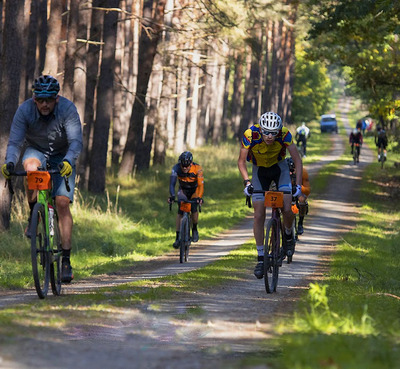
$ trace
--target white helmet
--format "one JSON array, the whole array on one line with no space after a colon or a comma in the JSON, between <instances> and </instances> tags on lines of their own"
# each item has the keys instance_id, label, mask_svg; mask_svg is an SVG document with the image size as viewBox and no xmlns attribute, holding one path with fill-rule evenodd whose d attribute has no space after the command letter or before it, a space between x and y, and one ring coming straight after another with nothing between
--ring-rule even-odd
<instances>
[{"instance_id":1,"label":"white helmet","mask_svg":"<svg viewBox=\"0 0 400 369\"><path fill-rule=\"evenodd\" d=\"M282 127L282 121L281 117L277 114L273 112L267 112L263 114L262 114L259 120L259 124L261 128L262 131L279 131Z\"/></svg>"}]
</instances>

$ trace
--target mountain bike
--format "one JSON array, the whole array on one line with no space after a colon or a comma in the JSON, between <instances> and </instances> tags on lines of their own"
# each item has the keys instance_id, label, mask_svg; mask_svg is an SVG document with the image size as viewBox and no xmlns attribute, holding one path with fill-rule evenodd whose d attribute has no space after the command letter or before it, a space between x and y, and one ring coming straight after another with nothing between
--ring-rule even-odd
<instances>
[{"instance_id":1,"label":"mountain bike","mask_svg":"<svg viewBox=\"0 0 400 369\"><path fill-rule=\"evenodd\" d=\"M180 259L180 263L187 262L189 259L189 251L191 243L190 231L191 227L191 204L197 204L197 200L188 200L186 201L182 201L178 202L179 208L183 213L183 215L180 223L179 240ZM201 212L201 205L199 204L199 212ZM170 203L170 211L172 207L172 203Z\"/></svg>"},{"instance_id":2,"label":"mountain bike","mask_svg":"<svg viewBox=\"0 0 400 369\"><path fill-rule=\"evenodd\" d=\"M359 161L360 151L360 144L358 143L354 143L353 154L353 160L355 166Z\"/></svg>"},{"instance_id":3,"label":"mountain bike","mask_svg":"<svg viewBox=\"0 0 400 369\"><path fill-rule=\"evenodd\" d=\"M40 299L44 299L47 295L50 282L52 291L54 295L61 295L62 249L58 215L54 200L51 193L52 183L52 174L59 174L59 170L47 170L39 167L37 171L24 171L11 173L12 176L27 176L28 190L38 190L37 201L32 211L29 231L31 235L31 260L33 277L36 291ZM7 180L10 193L14 194L11 180ZM64 177L67 190L70 191L70 188L67 177Z\"/></svg>"},{"instance_id":4,"label":"mountain bike","mask_svg":"<svg viewBox=\"0 0 400 369\"><path fill-rule=\"evenodd\" d=\"M264 204L266 208L271 208L272 210L270 219L266 220L264 247L264 281L266 292L269 293L276 292L279 274L279 269L282 265L284 254L283 245L285 241L281 210L283 206L283 192L279 191L254 191L253 193L264 193ZM250 198L247 198L247 202L250 208L251 206L251 202ZM292 259L292 253L288 258L288 264Z\"/></svg>"}]
</instances>

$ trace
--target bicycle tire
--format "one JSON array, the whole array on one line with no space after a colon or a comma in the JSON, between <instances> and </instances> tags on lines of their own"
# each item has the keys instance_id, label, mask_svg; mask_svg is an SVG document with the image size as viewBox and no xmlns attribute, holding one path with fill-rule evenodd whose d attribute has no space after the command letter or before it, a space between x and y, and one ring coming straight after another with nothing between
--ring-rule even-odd
<instances>
[{"instance_id":1,"label":"bicycle tire","mask_svg":"<svg viewBox=\"0 0 400 369\"><path fill-rule=\"evenodd\" d=\"M53 238L53 247L50 254L51 259L50 264L50 279L53 295L59 296L61 294L62 280L61 282L62 264L62 246L58 220L58 214L55 208L54 211L54 236L49 236Z\"/></svg>"},{"instance_id":2,"label":"bicycle tire","mask_svg":"<svg viewBox=\"0 0 400 369\"><path fill-rule=\"evenodd\" d=\"M272 218L268 222L266 228L265 240L264 245L264 280L266 292L269 293L276 292L277 284L278 283L279 269L281 263L280 246L280 232L279 225L277 220ZM267 275L272 274L269 276Z\"/></svg>"},{"instance_id":3,"label":"bicycle tire","mask_svg":"<svg viewBox=\"0 0 400 369\"><path fill-rule=\"evenodd\" d=\"M43 204L37 203L33 208L31 220L31 253L32 271L34 280L35 288L39 298L44 299L47 295L49 286L50 274L50 256L47 247L48 238L45 219L45 210Z\"/></svg>"},{"instance_id":4,"label":"bicycle tire","mask_svg":"<svg viewBox=\"0 0 400 369\"><path fill-rule=\"evenodd\" d=\"M186 251L187 243L189 232L189 224L188 215L184 214L181 221L179 239L180 237L180 263L182 263L187 260Z\"/></svg>"}]
</instances>

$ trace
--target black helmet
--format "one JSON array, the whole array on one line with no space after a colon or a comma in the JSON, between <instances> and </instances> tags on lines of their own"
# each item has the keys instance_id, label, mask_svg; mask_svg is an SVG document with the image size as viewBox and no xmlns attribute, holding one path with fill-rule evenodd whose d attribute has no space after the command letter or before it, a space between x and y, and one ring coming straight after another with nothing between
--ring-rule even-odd
<instances>
[{"instance_id":1,"label":"black helmet","mask_svg":"<svg viewBox=\"0 0 400 369\"><path fill-rule=\"evenodd\" d=\"M290 158L287 158L286 160L288 164L290 172L294 172L295 168L295 165L293 160L290 156Z\"/></svg>"},{"instance_id":2,"label":"black helmet","mask_svg":"<svg viewBox=\"0 0 400 369\"><path fill-rule=\"evenodd\" d=\"M45 75L38 77L34 82L32 86L32 91L35 97L41 98L56 97L58 94L60 90L60 86L58 80L53 77L49 75Z\"/></svg>"},{"instance_id":3,"label":"black helmet","mask_svg":"<svg viewBox=\"0 0 400 369\"><path fill-rule=\"evenodd\" d=\"M193 161L193 156L191 152L187 151L184 151L179 157L179 162L183 167L187 167L191 165Z\"/></svg>"}]
</instances>

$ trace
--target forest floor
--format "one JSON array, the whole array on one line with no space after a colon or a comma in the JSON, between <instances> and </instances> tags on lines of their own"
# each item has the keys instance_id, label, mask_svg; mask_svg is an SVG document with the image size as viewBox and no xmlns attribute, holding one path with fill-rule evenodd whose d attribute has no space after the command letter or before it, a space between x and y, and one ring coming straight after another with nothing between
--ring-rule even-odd
<instances>
[{"instance_id":1,"label":"forest floor","mask_svg":"<svg viewBox=\"0 0 400 369\"><path fill-rule=\"evenodd\" d=\"M136 306L126 310L113 321L104 323L88 321L85 325L69 322L65 328L45 337L13 339L10 343L0 347L0 368L21 369L39 367L43 369L68 368L131 368L219 368L234 367L238 359L250 354L258 355L267 354L268 345L263 344L273 333L271 324L275 317L291 313L310 282L322 279L329 266L329 258L342 234L353 228L358 206L358 192L364 167L373 160L373 153L365 147L359 165L354 166L349 158L349 164L340 169L328 186L324 194L312 199L312 206L305 222L305 232L297 244L292 264L284 264L280 271L277 293L266 294L263 280L255 279L252 268L241 280L235 279L217 288L211 288L205 292L184 300L163 300L155 310L149 305ZM73 294L101 287L184 272L201 267L226 254L231 250L252 239L252 220L250 216L233 229L212 240L201 241L193 249L189 263L180 264L176 252L151 262L147 268L74 283L64 289L64 294ZM322 166L342 155L345 150L345 143L341 136L334 134L326 138L333 140L332 152L322 160L307 166L311 179ZM27 302L37 297L32 294L13 293L1 296L0 308L16 303ZM201 307L203 313L199 319L185 320L178 318L194 306ZM349 126L347 118L348 104L344 100L341 106L341 114L347 130Z\"/></svg>"}]
</instances>

